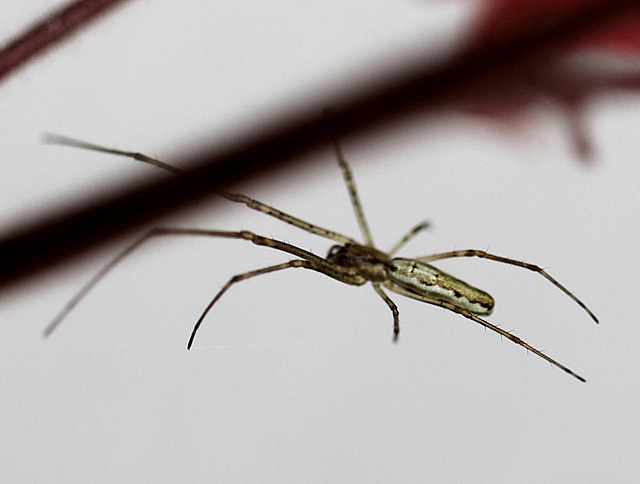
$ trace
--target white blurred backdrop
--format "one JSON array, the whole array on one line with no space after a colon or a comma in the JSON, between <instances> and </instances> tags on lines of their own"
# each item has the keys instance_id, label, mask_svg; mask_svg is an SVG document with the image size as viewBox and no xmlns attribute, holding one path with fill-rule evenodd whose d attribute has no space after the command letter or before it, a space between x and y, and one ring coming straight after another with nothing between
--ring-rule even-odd
<instances>
[{"instance_id":1,"label":"white blurred backdrop","mask_svg":"<svg viewBox=\"0 0 640 484\"><path fill-rule=\"evenodd\" d=\"M639 328L636 305L640 145L637 140L640 97L623 94L592 100L585 117L598 154L589 165L575 157L566 121L556 109L533 109L522 129L509 133L454 111L414 118L366 138L343 140L344 153L351 164L376 244L387 249L412 225L427 218L434 226L401 252L408 257L462 248L477 248L539 264L584 300L602 320L599 327L545 279L524 270L474 259L445 261L438 266L490 292L497 301L491 320L585 376L585 385L508 341L455 314L395 296L401 315L401 341L392 345L392 314L370 287L351 288L312 272L290 270L257 278L233 287L208 316L191 352L185 350L191 327L210 299L232 275L290 259L287 255L239 241L167 238L150 242L115 269L73 312L48 341L40 332L77 289L135 235L122 239L37 280L33 280L0 295L0 473L7 482L628 482L640 472ZM42 132L54 132L171 161L194 143L214 143L310 100L312 94L337 92L368 69L385 73L386 65L372 66L376 58L391 58L405 45L427 45L438 57L454 48L472 13L465 3L393 1L226 2L141 0L126 4L0 85L0 221L3 231L49 208L70 206L108 187L165 173L123 158L41 144ZM329 146L312 154L323 163L293 166L265 183L247 183L235 189L316 224L360 237L339 170ZM163 225L252 231L291 242L325 256L330 243L232 203L215 201L162 221ZM5 40L61 1L4 1L0 35Z\"/></svg>"}]
</instances>

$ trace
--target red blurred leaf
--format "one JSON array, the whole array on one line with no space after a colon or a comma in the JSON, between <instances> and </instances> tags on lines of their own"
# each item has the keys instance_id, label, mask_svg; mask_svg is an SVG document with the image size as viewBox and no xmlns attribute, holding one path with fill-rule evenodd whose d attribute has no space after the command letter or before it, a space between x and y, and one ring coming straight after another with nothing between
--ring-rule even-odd
<instances>
[{"instance_id":1,"label":"red blurred leaf","mask_svg":"<svg viewBox=\"0 0 640 484\"><path fill-rule=\"evenodd\" d=\"M541 24L554 22L557 17L575 8L589 6L591 0L486 0L475 26L475 33L471 36L474 41L490 41L496 38L508 35L515 29L522 29L531 26L539 27ZM624 50L634 53L640 53L640 10L637 13L599 31L587 34L584 38L578 41L576 47L608 48L617 51Z\"/></svg>"},{"instance_id":2,"label":"red blurred leaf","mask_svg":"<svg viewBox=\"0 0 640 484\"><path fill-rule=\"evenodd\" d=\"M587 103L597 95L625 90L637 91L640 87L640 10L620 21L589 33L568 45L560 46L553 52L524 69L507 73L489 80L473 92L466 107L473 113L498 121L503 127L511 129L517 120L524 125L527 121L526 113L530 108L551 103L565 111L573 131L573 138L577 151L583 159L591 157L593 150L583 123L583 113ZM469 38L470 44L491 43L499 39L508 38L523 29L527 30L554 23L558 15L566 14L569 10L588 7L591 0L487 0L481 7L479 18L474 21Z\"/></svg>"}]
</instances>

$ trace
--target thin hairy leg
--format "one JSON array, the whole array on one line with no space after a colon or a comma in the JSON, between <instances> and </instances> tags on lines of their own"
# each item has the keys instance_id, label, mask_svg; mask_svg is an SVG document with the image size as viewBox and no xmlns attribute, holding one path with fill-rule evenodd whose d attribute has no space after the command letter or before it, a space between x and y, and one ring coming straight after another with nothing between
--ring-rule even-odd
<instances>
[{"instance_id":1,"label":"thin hairy leg","mask_svg":"<svg viewBox=\"0 0 640 484\"><path fill-rule=\"evenodd\" d=\"M391 291L407 297L443 308L461 315L495 332L528 350L574 377L582 382L587 382L584 378L574 372L567 367L528 344L518 337L502 329L475 315L467 310L450 303L415 294L405 289L390 282L384 282L385 287Z\"/></svg>"},{"instance_id":2,"label":"thin hairy leg","mask_svg":"<svg viewBox=\"0 0 640 484\"><path fill-rule=\"evenodd\" d=\"M343 244L358 244L356 240L336 232L307 222L292 216L256 200L241 194L229 193L221 193L220 195L230 201L244 204L249 208L260 212L278 219L296 227L319 236L333 240Z\"/></svg>"},{"instance_id":3,"label":"thin hairy leg","mask_svg":"<svg viewBox=\"0 0 640 484\"><path fill-rule=\"evenodd\" d=\"M332 139L332 141L338 162L342 170L344 179L349 193L351 202L355 212L360 229L365 240L365 245L369 246L373 246L373 243L369 228L364 215L357 191L352 173L344 157L339 143L336 139Z\"/></svg>"},{"instance_id":4,"label":"thin hairy leg","mask_svg":"<svg viewBox=\"0 0 640 484\"><path fill-rule=\"evenodd\" d=\"M430 223L426 221L420 223L415 226L400 239L388 252L390 257L396 253L417 235L422 231L429 227Z\"/></svg>"},{"instance_id":5,"label":"thin hairy leg","mask_svg":"<svg viewBox=\"0 0 640 484\"><path fill-rule=\"evenodd\" d=\"M331 230L312 224L290 215L266 204L241 194L221 192L219 195L228 200L237 203L241 203L245 205L249 208L273 217L291 225L319 236L333 240L343 244L349 243L354 244L358 242L351 238ZM182 173L184 170L137 152L132 152L113 149L75 139L57 135L50 134L45 137L45 142L61 145L74 147L111 154L127 157L161 168L176 174Z\"/></svg>"},{"instance_id":6,"label":"thin hairy leg","mask_svg":"<svg viewBox=\"0 0 640 484\"><path fill-rule=\"evenodd\" d=\"M372 284L374 289L379 296L383 299L390 309L393 315L394 323L394 336L393 338L394 342L397 342L399 335L400 330L399 321L399 311L396 305L382 289L380 283L374 282Z\"/></svg>"},{"instance_id":7,"label":"thin hairy leg","mask_svg":"<svg viewBox=\"0 0 640 484\"><path fill-rule=\"evenodd\" d=\"M273 248L313 262L317 271L345 283L353 285L360 285L367 281L362 276L346 271L328 262L324 259L308 251L277 240L257 235L247 231L236 232L198 229L170 228L157 227L151 230L138 239L122 251L108 263L86 283L58 314L50 324L44 329L44 337L49 336L66 316L86 295L90 290L124 258L152 237L171 235L203 236L240 239L247 240L257 245Z\"/></svg>"},{"instance_id":8,"label":"thin hairy leg","mask_svg":"<svg viewBox=\"0 0 640 484\"><path fill-rule=\"evenodd\" d=\"M494 261L524 268L533 272L537 272L549 281L568 296L584 310L588 313L591 318L597 323L599 322L594 313L580 300L576 296L540 267L536 265L488 253L486 251L474 249L460 250L431 255L414 259L420 262L428 263L437 260L460 257L474 257L483 258Z\"/></svg>"},{"instance_id":9,"label":"thin hairy leg","mask_svg":"<svg viewBox=\"0 0 640 484\"><path fill-rule=\"evenodd\" d=\"M299 260L299 259L272 266L243 273L232 277L210 302L196 323L193 329L188 342L187 349L190 350L197 332L206 316L213 306L232 285L247 279L261 275L270 273L290 268L296 268L300 267L316 271L318 271L317 267L311 262L307 260Z\"/></svg>"},{"instance_id":10,"label":"thin hairy leg","mask_svg":"<svg viewBox=\"0 0 640 484\"><path fill-rule=\"evenodd\" d=\"M161 168L176 174L184 172L180 169L163 162L140 153L120 150L110 148L64 136L53 134L46 134L44 138L44 142L54 144L79 148L127 157Z\"/></svg>"}]
</instances>

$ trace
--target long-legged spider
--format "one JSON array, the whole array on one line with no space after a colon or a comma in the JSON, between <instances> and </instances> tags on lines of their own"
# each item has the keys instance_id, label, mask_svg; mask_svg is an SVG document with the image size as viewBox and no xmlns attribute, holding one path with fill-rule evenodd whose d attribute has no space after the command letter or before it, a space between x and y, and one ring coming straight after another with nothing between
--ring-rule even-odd
<instances>
[{"instance_id":1,"label":"long-legged spider","mask_svg":"<svg viewBox=\"0 0 640 484\"><path fill-rule=\"evenodd\" d=\"M49 335L97 282L103 278L116 264L150 238L165 235L190 235L242 239L294 255L297 259L236 275L230 279L208 304L192 330L187 347L191 348L197 331L211 308L232 285L249 278L290 268L305 268L324 274L343 283L360 286L370 282L374 290L384 301L392 312L394 340L399 336L399 312L396 305L384 291L382 287L392 292L457 313L495 332L528 350L583 382L583 378L562 364L533 347L518 337L483 319L478 315L490 315L495 302L490 295L430 265L432 261L461 257L478 257L516 266L539 273L584 309L597 324L597 318L586 305L540 267L532 264L495 255L476 249L450 251L411 259L391 257L429 224L423 221L408 232L387 252L375 248L365 219L351 171L336 140L333 145L365 243L361 244L349 237L304 221L241 194L221 193L223 197L233 202L242 203L252 209L271 216L311 233L336 241L325 258L284 242L245 231L240 232L183 228L154 228L123 250L86 283L58 314L44 331L45 336ZM116 150L56 135L48 135L47 142L72 146L124 156L157 166L178 174L180 169L138 153Z\"/></svg>"}]
</instances>

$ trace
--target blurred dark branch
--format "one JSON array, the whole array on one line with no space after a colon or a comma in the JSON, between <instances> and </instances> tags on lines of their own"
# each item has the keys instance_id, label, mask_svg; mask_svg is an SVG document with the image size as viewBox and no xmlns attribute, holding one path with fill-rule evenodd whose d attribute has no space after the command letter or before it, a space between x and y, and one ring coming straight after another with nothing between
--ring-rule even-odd
<instances>
[{"instance_id":1,"label":"blurred dark branch","mask_svg":"<svg viewBox=\"0 0 640 484\"><path fill-rule=\"evenodd\" d=\"M81 27L86 27L94 17L106 12L110 8L126 0L79 0L51 14L10 42L0 50L0 81L12 71L38 54L43 52L48 48L67 37Z\"/></svg>"},{"instance_id":2,"label":"blurred dark branch","mask_svg":"<svg viewBox=\"0 0 640 484\"><path fill-rule=\"evenodd\" d=\"M354 90L346 100L327 99L325 104L333 109L327 116L314 112L292 112L286 119L270 120L258 134L247 134L244 142L229 149L200 153L177 163L191 168L185 174L152 184L148 183L113 198L104 197L90 205L71 212L49 217L0 241L0 283L7 283L77 254L92 245L134 228L163 214L193 204L232 182L265 173L277 164L281 165L327 141L330 136L344 136L362 134L395 121L413 112L422 112L455 100L488 79L526 66L549 56L565 43L593 30L613 23L631 9L640 5L640 0L601 0L592 2L576 11L570 11L541 26L531 25L509 30L507 37L474 46L437 67L414 59L405 71L366 92ZM292 101L290 105L305 105Z\"/></svg>"}]
</instances>

